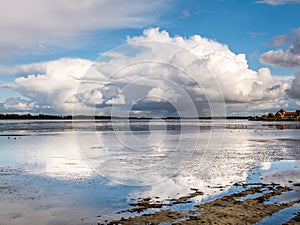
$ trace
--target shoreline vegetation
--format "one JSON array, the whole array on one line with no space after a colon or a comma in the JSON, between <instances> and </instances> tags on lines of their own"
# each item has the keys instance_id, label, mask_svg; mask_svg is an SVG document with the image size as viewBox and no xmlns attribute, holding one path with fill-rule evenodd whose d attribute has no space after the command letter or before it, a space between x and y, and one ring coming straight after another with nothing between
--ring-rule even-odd
<instances>
[{"instance_id":1,"label":"shoreline vegetation","mask_svg":"<svg viewBox=\"0 0 300 225\"><path fill-rule=\"evenodd\" d=\"M253 117L249 118L249 120L256 121L300 121L300 110L297 110L293 112L289 112L283 109L280 109L279 111L274 114L274 113L263 114L261 117Z\"/></svg>"},{"instance_id":2,"label":"shoreline vegetation","mask_svg":"<svg viewBox=\"0 0 300 225\"><path fill-rule=\"evenodd\" d=\"M277 117L276 114L269 113L261 116L228 116L212 117L206 116L195 118L183 117L185 118L179 117L161 117L163 118L155 117L131 117L103 116L81 115L58 115L36 114L0 114L0 120L111 120L115 119L124 120L149 120L153 119L176 120L187 120L191 119L206 120L211 120L216 119L223 120L221 119L234 120L238 120L261 121L300 121L300 117L289 117L285 116L281 117Z\"/></svg>"},{"instance_id":3,"label":"shoreline vegetation","mask_svg":"<svg viewBox=\"0 0 300 225\"><path fill-rule=\"evenodd\" d=\"M269 122L267 121L271 122L278 121L278 122L283 121L300 121L300 118L279 118L265 117L261 116L263 117L252 117L248 119L251 121L265 121Z\"/></svg>"}]
</instances>

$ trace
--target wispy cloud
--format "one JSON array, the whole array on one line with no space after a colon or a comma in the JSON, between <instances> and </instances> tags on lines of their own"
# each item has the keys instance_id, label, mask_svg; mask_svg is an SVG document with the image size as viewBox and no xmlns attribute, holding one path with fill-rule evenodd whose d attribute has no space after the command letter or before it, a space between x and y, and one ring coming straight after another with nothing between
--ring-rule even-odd
<instances>
[{"instance_id":1,"label":"wispy cloud","mask_svg":"<svg viewBox=\"0 0 300 225\"><path fill-rule=\"evenodd\" d=\"M0 1L0 56L4 57L9 53L26 48L38 48L41 52L46 48L45 44L52 45L68 45L67 39L88 32L96 30L126 28L142 28L157 21L160 15L165 9L171 5L168 1L153 0L155 1L139 0L126 1L118 0L104 0L100 1L96 0L82 1L65 1L55 0L51 1L43 0L33 0L23 1L13 0L8 2L4 1Z\"/></svg>"},{"instance_id":2,"label":"wispy cloud","mask_svg":"<svg viewBox=\"0 0 300 225\"><path fill-rule=\"evenodd\" d=\"M251 32L249 33L252 38L256 38L258 36L263 36L267 34L266 32Z\"/></svg>"},{"instance_id":3,"label":"wispy cloud","mask_svg":"<svg viewBox=\"0 0 300 225\"><path fill-rule=\"evenodd\" d=\"M263 4L267 4L276 6L277 5L292 4L300 4L300 0L259 0L261 1L256 1L256 3Z\"/></svg>"},{"instance_id":4,"label":"wispy cloud","mask_svg":"<svg viewBox=\"0 0 300 225\"><path fill-rule=\"evenodd\" d=\"M182 18L186 18L190 16L190 11L186 9L182 11Z\"/></svg>"}]
</instances>

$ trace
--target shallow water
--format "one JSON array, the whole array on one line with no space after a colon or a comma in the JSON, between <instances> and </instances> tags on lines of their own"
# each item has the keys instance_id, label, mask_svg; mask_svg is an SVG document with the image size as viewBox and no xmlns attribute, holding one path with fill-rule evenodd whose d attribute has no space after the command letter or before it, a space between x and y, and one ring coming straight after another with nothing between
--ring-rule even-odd
<instances>
[{"instance_id":1,"label":"shallow water","mask_svg":"<svg viewBox=\"0 0 300 225\"><path fill-rule=\"evenodd\" d=\"M116 213L128 209L128 203L134 202L140 198L151 197L161 201L182 196L191 192L190 188L196 188L204 192L204 195L195 197L193 201L197 203L206 202L227 194L237 191L232 185L237 182L256 183L254 182L279 183L286 186L300 183L300 150L300 122L258 122L242 120L182 120L153 120L149 121L145 120L85 121L11 121L0 121L0 186L0 224L27 224L34 217L37 224L57 223L88 224L119 218L125 215ZM280 202L300 199L297 187L293 192L269 200ZM173 206L178 210L193 207L193 204Z\"/></svg>"}]
</instances>

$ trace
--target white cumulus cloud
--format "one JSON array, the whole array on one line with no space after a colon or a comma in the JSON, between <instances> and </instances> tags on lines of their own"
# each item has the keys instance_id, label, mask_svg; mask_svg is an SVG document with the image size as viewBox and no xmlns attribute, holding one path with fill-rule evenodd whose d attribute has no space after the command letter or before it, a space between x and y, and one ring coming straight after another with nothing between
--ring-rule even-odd
<instances>
[{"instance_id":1,"label":"white cumulus cloud","mask_svg":"<svg viewBox=\"0 0 300 225\"><path fill-rule=\"evenodd\" d=\"M10 88L18 92L24 96L35 101L38 105L50 105L54 112L59 112L70 113L72 109L72 104L67 102L67 99L75 93L79 82L78 79L83 76L86 70L91 66L92 62L82 59L72 59L64 58L62 59L40 63L35 63L17 67L21 73L28 71L28 75L17 78L13 83L4 84L4 87ZM34 70L34 74L30 72Z\"/></svg>"},{"instance_id":2,"label":"white cumulus cloud","mask_svg":"<svg viewBox=\"0 0 300 225\"><path fill-rule=\"evenodd\" d=\"M248 68L246 57L244 54L236 54L231 51L228 46L206 38L196 35L186 39L182 37L170 37L166 31L159 31L159 29L151 29L144 31L143 36L131 38L128 40L129 42L153 40L158 41L162 41L183 47L183 48L187 49L201 59L214 74L222 88L225 100L235 102L245 102L270 99L278 97L286 87L275 80L273 78L267 68L263 68L257 71L252 70ZM151 53L156 52L156 54L164 54L158 49L153 49ZM184 60L181 57L180 60Z\"/></svg>"},{"instance_id":3,"label":"white cumulus cloud","mask_svg":"<svg viewBox=\"0 0 300 225\"><path fill-rule=\"evenodd\" d=\"M97 62L81 59L60 59L52 61L19 66L12 69L16 74L18 69L21 73L28 72L26 76L19 77L13 82L4 85L16 91L40 105L50 105L54 111L61 113L71 113L75 104L76 112L89 113L96 109L107 115L111 112L109 107L114 106L118 111L138 109L139 113L143 109L148 113L154 108L164 107L164 113L174 113L174 108L184 114L194 112L203 113L212 110L213 105L225 101L230 108L236 104L245 104L261 102L274 102L274 99L279 99L285 97L285 92L289 87L289 83L282 80L274 79L268 68L262 68L257 71L249 69L245 54L236 54L231 51L228 46L206 38L196 35L186 38L178 36L171 37L167 31L162 31L157 28L146 29L141 36L128 37L127 41L128 45L103 54Z\"/></svg>"},{"instance_id":4,"label":"white cumulus cloud","mask_svg":"<svg viewBox=\"0 0 300 225\"><path fill-rule=\"evenodd\" d=\"M40 106L35 103L37 102L18 98L20 97L14 98L16 97L11 97L7 99L6 100L4 103L0 104L0 108L1 108L7 112L31 112L37 110L39 110ZM42 106L43 109L47 108L47 106Z\"/></svg>"},{"instance_id":5,"label":"white cumulus cloud","mask_svg":"<svg viewBox=\"0 0 300 225\"><path fill-rule=\"evenodd\" d=\"M299 68L300 66L300 28L294 30L296 37L293 41L293 43L287 48L283 49L271 50L262 54L260 57L260 62L264 64L273 66L277 67L290 68ZM281 39L283 39L290 38L288 39L292 40L292 38L287 36L288 35L284 35L278 37L278 36L273 39L274 43L280 41L278 42L285 41Z\"/></svg>"}]
</instances>

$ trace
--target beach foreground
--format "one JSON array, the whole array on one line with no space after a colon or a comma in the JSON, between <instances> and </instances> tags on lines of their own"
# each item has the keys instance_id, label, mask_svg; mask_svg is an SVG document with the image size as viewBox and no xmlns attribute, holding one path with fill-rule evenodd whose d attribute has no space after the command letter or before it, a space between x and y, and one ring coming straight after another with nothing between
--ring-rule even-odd
<instances>
[{"instance_id":1,"label":"beach foreground","mask_svg":"<svg viewBox=\"0 0 300 225\"><path fill-rule=\"evenodd\" d=\"M150 214L145 214L131 218L123 219L110 222L109 225L118 224L123 224L125 225L136 224L192 224L190 225L205 224L271 224L272 219L270 216L274 215L284 209L298 206L299 200L279 204L273 203L266 203L271 198L282 194L291 191L292 189L288 187L283 187L277 184L235 184L235 186L239 186L244 190L237 193L222 197L208 203L198 205L197 204L193 210L185 211L179 211L163 210ZM145 199L135 204L136 207L130 210L131 212L140 211L152 208L157 208L161 205L153 202L152 204L150 199ZM190 195L182 197L176 200L172 200L170 204L184 204L193 196L200 193L197 191ZM295 215L291 220L284 224L300 224L299 215ZM300 184L293 184L297 186Z\"/></svg>"}]
</instances>

